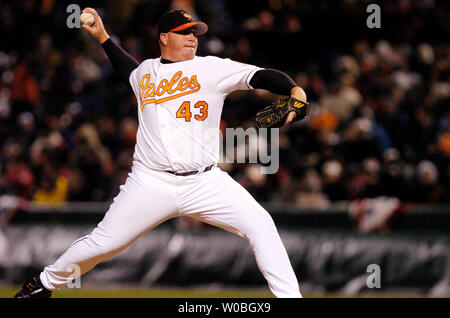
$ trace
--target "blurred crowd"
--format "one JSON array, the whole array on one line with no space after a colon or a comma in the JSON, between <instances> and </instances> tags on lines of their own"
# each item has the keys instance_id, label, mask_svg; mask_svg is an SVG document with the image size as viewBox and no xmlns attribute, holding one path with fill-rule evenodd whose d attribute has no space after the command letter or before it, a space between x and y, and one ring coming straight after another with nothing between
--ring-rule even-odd
<instances>
[{"instance_id":1,"label":"blurred crowd","mask_svg":"<svg viewBox=\"0 0 450 318\"><path fill-rule=\"evenodd\" d=\"M409 0L382 2L381 29L369 29L366 24L366 2L354 0L322 1L267 0L242 2L229 0L179 0L96 1L95 5L110 35L129 53L139 61L160 56L156 37L158 17L167 10L182 8L209 25L209 33L199 38L199 55L214 55L287 72L304 88L313 107L309 119L280 130L280 166L277 174L265 175L260 173L259 164L220 164L259 201L289 202L301 207L326 208L330 202L384 196L399 198L402 202L425 203L450 203L450 36L450 11L447 2L430 0L417 1ZM66 28L67 6L73 1L0 1L0 164L0 194L12 194L35 202L84 201L109 201L117 194L131 167L138 124L136 102L132 90L119 81L101 47L83 30ZM225 102L221 127L251 127L254 113L276 97L266 91L234 92ZM88 1L77 1L81 8L93 5Z\"/></svg>"}]
</instances>

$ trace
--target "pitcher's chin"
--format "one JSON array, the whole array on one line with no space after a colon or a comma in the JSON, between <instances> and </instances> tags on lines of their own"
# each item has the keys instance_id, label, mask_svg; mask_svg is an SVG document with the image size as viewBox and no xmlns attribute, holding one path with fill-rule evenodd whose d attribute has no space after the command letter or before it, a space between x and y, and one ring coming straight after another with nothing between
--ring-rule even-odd
<instances>
[{"instance_id":1,"label":"pitcher's chin","mask_svg":"<svg viewBox=\"0 0 450 318\"><path fill-rule=\"evenodd\" d=\"M196 49L191 47L184 47L183 50L183 57L187 60L193 59L194 58L196 53Z\"/></svg>"}]
</instances>

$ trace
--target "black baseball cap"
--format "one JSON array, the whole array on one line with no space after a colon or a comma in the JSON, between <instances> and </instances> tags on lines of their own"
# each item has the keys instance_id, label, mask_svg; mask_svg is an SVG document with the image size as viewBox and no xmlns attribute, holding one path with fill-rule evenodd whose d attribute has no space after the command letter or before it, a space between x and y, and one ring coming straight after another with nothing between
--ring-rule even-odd
<instances>
[{"instance_id":1,"label":"black baseball cap","mask_svg":"<svg viewBox=\"0 0 450 318\"><path fill-rule=\"evenodd\" d=\"M167 12L159 19L158 24L158 34L172 32L181 31L188 28L193 27L196 31L196 35L201 35L207 32L208 28L207 24L203 22L194 22L193 18L190 14L183 10L172 10Z\"/></svg>"}]
</instances>

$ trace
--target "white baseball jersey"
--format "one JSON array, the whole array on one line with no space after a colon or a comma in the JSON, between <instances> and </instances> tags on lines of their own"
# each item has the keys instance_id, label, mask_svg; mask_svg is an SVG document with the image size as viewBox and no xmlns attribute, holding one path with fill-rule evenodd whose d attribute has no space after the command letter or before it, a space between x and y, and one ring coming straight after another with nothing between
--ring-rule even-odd
<instances>
[{"instance_id":1,"label":"white baseball jersey","mask_svg":"<svg viewBox=\"0 0 450 318\"><path fill-rule=\"evenodd\" d=\"M230 93L237 90L247 90L252 89L249 82L256 71L262 68L212 56L202 57L196 56L193 60L167 64L161 63L160 58L144 60L130 75L129 80L137 99L139 124L134 159L142 163L149 168L157 170L168 170L178 172L194 171L219 162L219 126L224 99Z\"/></svg>"},{"instance_id":2,"label":"white baseball jersey","mask_svg":"<svg viewBox=\"0 0 450 318\"><path fill-rule=\"evenodd\" d=\"M298 282L286 251L271 216L244 188L218 167L214 167L208 171L181 177L164 171L181 172L199 170L218 161L219 143L217 135L224 98L232 91L250 89L249 81L259 68L252 66L214 57L196 57L192 60L163 65L159 59L148 59L130 74L130 82L138 101L139 126L132 170L128 176L103 219L91 233L77 240L52 265L46 266L40 275L41 282L48 290L56 290L71 280L73 265L79 266L81 275L91 270L98 264L122 252L141 236L166 220L181 216L193 218L218 227L247 239L254 253L258 267L267 281L270 289L276 297L301 297ZM146 277L152 282L156 277L150 268Z\"/></svg>"}]
</instances>

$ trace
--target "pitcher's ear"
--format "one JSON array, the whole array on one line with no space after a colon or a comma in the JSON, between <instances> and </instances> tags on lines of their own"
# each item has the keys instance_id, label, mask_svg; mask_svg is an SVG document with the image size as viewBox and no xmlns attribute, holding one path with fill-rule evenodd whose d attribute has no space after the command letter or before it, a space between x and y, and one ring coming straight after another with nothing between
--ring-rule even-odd
<instances>
[{"instance_id":1,"label":"pitcher's ear","mask_svg":"<svg viewBox=\"0 0 450 318\"><path fill-rule=\"evenodd\" d=\"M159 39L161 44L165 46L167 45L168 39L168 34L166 33L161 33Z\"/></svg>"}]
</instances>

